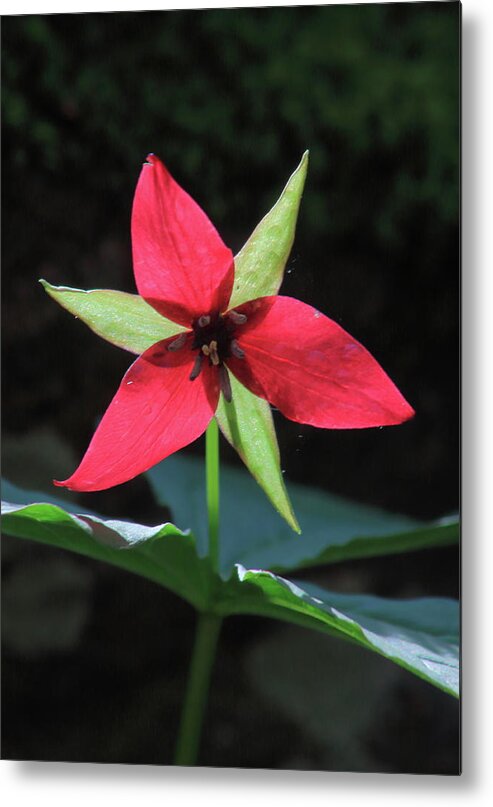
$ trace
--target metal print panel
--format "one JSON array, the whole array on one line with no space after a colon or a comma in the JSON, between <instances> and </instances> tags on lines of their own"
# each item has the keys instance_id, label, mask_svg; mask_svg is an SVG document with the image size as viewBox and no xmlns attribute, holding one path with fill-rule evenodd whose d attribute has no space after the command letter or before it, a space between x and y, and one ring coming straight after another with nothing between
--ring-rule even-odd
<instances>
[{"instance_id":1,"label":"metal print panel","mask_svg":"<svg viewBox=\"0 0 493 807\"><path fill-rule=\"evenodd\" d=\"M3 755L5 759L423 774L459 774L458 497L459 75L460 4L453 2L408 3L6 17L3 21L3 277L4 283L3 592Z\"/></svg>"}]
</instances>

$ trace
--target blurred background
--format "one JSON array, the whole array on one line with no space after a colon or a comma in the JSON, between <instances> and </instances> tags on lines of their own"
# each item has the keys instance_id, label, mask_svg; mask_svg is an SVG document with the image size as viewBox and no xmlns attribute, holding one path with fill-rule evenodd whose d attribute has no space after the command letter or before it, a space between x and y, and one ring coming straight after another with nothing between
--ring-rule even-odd
<instances>
[{"instance_id":1,"label":"blurred background","mask_svg":"<svg viewBox=\"0 0 493 807\"><path fill-rule=\"evenodd\" d=\"M98 339L46 296L37 280L82 288L108 287L134 292L129 223L135 185L146 153L154 151L212 219L226 242L236 252L274 201L306 148L310 148L310 165L295 242L282 291L317 306L371 350L418 413L413 421L397 428L347 432L313 430L275 416L285 478L424 519L450 514L458 508L459 400L459 66L460 6L455 1L400 4L9 17L2 20L3 128L3 475L24 488L53 492L51 479L68 477L78 463L132 356ZM170 764L193 634L194 613L176 597L137 577L43 547L3 538L3 758ZM238 617L224 625L200 762L204 765L457 774L459 762L458 703L384 660L334 640L258 619ZM370 592L385 596L458 595L458 552L452 548L336 565L302 574L333 590ZM166 515L154 503L145 477L110 491L71 499L100 513L156 524ZM223 442L224 461L237 461ZM204 452L201 440L188 450Z\"/></svg>"}]
</instances>

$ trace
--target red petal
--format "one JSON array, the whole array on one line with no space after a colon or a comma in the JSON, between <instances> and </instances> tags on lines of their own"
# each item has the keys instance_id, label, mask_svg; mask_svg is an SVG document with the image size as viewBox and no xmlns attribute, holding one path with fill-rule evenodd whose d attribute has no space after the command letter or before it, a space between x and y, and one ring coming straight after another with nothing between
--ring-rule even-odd
<instances>
[{"instance_id":1,"label":"red petal","mask_svg":"<svg viewBox=\"0 0 493 807\"><path fill-rule=\"evenodd\" d=\"M167 351L167 345L177 337L172 337L153 346L134 362L125 375L119 389L101 421L80 465L71 478L54 484L80 491L102 490L126 482L193 441L205 431L217 407L219 394L217 374L205 362L200 376L192 382L189 378L195 356L185 347L175 352Z\"/></svg>"},{"instance_id":2,"label":"red petal","mask_svg":"<svg viewBox=\"0 0 493 807\"><path fill-rule=\"evenodd\" d=\"M213 225L198 205L173 179L160 160L151 153L143 166L135 193L132 215L132 237L134 272L139 294L160 313L178 323L190 327L192 320L211 311L224 311L230 298L234 279L234 261L232 251L225 246Z\"/></svg>"},{"instance_id":3,"label":"red petal","mask_svg":"<svg viewBox=\"0 0 493 807\"><path fill-rule=\"evenodd\" d=\"M241 382L254 393L266 399L290 419L322 428L360 428L401 423L413 415L413 410L380 366L367 350L334 322L310 306L289 297L278 296L260 298L236 309L248 317L247 323L237 329L236 337L245 355L244 359L228 358L228 366Z\"/></svg>"}]
</instances>

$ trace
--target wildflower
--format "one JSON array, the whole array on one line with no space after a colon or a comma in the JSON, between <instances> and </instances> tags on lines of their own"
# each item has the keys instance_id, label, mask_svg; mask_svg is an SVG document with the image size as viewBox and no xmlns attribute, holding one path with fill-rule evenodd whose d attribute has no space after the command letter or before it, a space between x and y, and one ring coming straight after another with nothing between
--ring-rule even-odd
<instances>
[{"instance_id":1,"label":"wildflower","mask_svg":"<svg viewBox=\"0 0 493 807\"><path fill-rule=\"evenodd\" d=\"M232 397L230 373L251 392L275 406L289 419L321 428L350 429L398 424L413 416L413 410L370 353L338 325L316 309L296 299L279 295L263 296L229 309L235 276L233 255L197 203L176 183L158 158L150 154L139 177L132 213L132 241L134 272L138 292L161 316L176 324L176 332L146 349L129 368L96 431L82 462L69 480L54 483L79 491L102 490L129 480L201 436L216 412L221 393L229 404Z\"/></svg>"}]
</instances>

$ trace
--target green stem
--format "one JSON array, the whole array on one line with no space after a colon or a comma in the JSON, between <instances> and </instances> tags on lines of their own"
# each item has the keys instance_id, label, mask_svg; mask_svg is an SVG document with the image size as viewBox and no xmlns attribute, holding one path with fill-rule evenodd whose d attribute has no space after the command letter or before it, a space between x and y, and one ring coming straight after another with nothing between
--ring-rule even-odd
<instances>
[{"instance_id":1,"label":"green stem","mask_svg":"<svg viewBox=\"0 0 493 807\"><path fill-rule=\"evenodd\" d=\"M196 763L212 668L214 660L222 618L213 614L201 613L198 620L186 694L182 714L175 755L175 764L185 766L192 766Z\"/></svg>"},{"instance_id":2,"label":"green stem","mask_svg":"<svg viewBox=\"0 0 493 807\"><path fill-rule=\"evenodd\" d=\"M219 566L219 433L217 421L213 418L208 427L206 433L206 481L208 520L209 538L209 555L214 571L218 572Z\"/></svg>"},{"instance_id":3,"label":"green stem","mask_svg":"<svg viewBox=\"0 0 493 807\"><path fill-rule=\"evenodd\" d=\"M186 693L181 718L175 754L175 764L191 766L196 763L211 676L222 619L214 614L204 612L199 613ZM217 421L213 418L206 432L206 487L209 541L209 555L214 572L218 572L219 566L219 435Z\"/></svg>"}]
</instances>

